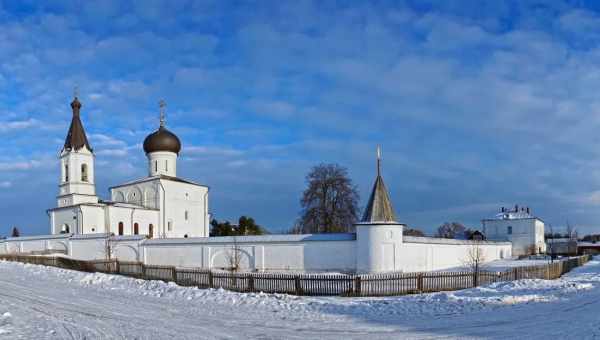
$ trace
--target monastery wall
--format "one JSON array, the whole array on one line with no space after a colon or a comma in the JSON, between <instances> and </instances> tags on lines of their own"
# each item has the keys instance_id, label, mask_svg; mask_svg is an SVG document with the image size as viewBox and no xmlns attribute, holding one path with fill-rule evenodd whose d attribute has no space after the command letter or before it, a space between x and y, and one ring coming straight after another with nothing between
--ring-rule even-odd
<instances>
[{"instance_id":1,"label":"monastery wall","mask_svg":"<svg viewBox=\"0 0 600 340\"><path fill-rule=\"evenodd\" d=\"M160 239L144 241L142 245L144 249L144 263L158 265L174 265L182 267L196 267L216 269L225 269L236 267L240 270L249 271L277 271L320 272L326 271L345 272L354 272L356 265L355 253L356 243L354 234L321 234L319 235L281 235L201 238L189 239Z\"/></svg>"},{"instance_id":2,"label":"monastery wall","mask_svg":"<svg viewBox=\"0 0 600 340\"><path fill-rule=\"evenodd\" d=\"M213 269L228 269L235 267L241 271L341 272L352 273L357 271L358 242L355 234L342 234L288 235L277 235L172 239L146 239L142 236L113 236L109 238L108 234L60 235L14 238L0 241L0 253L24 253L54 249L61 250L67 249L70 257L83 260L106 259L109 252L112 258L116 258L122 261L139 261L149 265L165 265ZM398 271L409 272L432 271L462 266L468 261L469 253L476 247L481 248L486 262L504 258L510 258L512 254L512 244L507 242L469 241L405 236L399 245L393 260L385 261L391 263L390 268L378 268L373 271ZM385 254L381 249L385 248L384 244L372 244L375 253Z\"/></svg>"}]
</instances>

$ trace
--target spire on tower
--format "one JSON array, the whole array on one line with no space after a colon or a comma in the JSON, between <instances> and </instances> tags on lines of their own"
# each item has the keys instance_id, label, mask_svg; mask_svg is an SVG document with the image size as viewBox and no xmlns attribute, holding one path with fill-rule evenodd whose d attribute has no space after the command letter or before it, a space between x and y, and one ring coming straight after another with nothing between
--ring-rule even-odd
<instances>
[{"instance_id":1,"label":"spire on tower","mask_svg":"<svg viewBox=\"0 0 600 340\"><path fill-rule=\"evenodd\" d=\"M378 144L377 149L377 176L380 176L381 172L381 148Z\"/></svg>"},{"instance_id":2,"label":"spire on tower","mask_svg":"<svg viewBox=\"0 0 600 340\"><path fill-rule=\"evenodd\" d=\"M159 102L160 114L160 127L164 127L165 123L165 109L166 105L165 101L161 99Z\"/></svg>"},{"instance_id":3,"label":"spire on tower","mask_svg":"<svg viewBox=\"0 0 600 340\"><path fill-rule=\"evenodd\" d=\"M64 150L78 150L85 146L88 150L93 151L89 143L82 123L80 119L80 110L82 106L78 99L79 92L77 85L74 90L74 98L70 105L72 109L72 119L66 139L65 138Z\"/></svg>"},{"instance_id":4,"label":"spire on tower","mask_svg":"<svg viewBox=\"0 0 600 340\"><path fill-rule=\"evenodd\" d=\"M377 176L363 216L361 222L365 223L386 222L395 222L396 216L388 193L381 175L381 149L378 145L377 150Z\"/></svg>"}]
</instances>

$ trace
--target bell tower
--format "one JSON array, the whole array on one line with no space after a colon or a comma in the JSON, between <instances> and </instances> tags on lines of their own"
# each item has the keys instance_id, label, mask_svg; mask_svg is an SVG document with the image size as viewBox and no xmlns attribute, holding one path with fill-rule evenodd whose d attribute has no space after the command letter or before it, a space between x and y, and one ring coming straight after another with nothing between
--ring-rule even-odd
<instances>
[{"instance_id":1,"label":"bell tower","mask_svg":"<svg viewBox=\"0 0 600 340\"><path fill-rule=\"evenodd\" d=\"M82 105L78 98L77 90L70 105L72 109L72 118L68 133L63 147L60 154L61 177L59 187L59 194L57 197L58 207L70 206L82 203L98 203L98 198L95 189L95 175L94 166L95 156L88 140L80 118L80 110Z\"/></svg>"}]
</instances>

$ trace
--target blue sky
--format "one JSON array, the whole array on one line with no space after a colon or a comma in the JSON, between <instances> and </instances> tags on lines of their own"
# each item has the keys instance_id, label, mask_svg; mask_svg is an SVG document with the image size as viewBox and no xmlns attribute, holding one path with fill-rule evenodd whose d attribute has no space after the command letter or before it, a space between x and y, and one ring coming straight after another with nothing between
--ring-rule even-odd
<instances>
[{"instance_id":1,"label":"blue sky","mask_svg":"<svg viewBox=\"0 0 600 340\"><path fill-rule=\"evenodd\" d=\"M167 100L167 125L184 143L177 174L211 186L210 208L215 217L228 220L247 214L274 232L290 228L300 212L299 201L308 169L319 162L336 162L348 168L365 204L374 177L376 144L383 145L383 173L400 221L429 232L445 221L459 221L476 228L503 205L529 205L538 216L559 229L568 220L583 233L600 231L600 14L594 2L526 1L395 1L367 2L301 1L273 2L101 1L97 2L25 1L0 1L0 216L0 236L17 224L25 234L48 233L46 209L54 206L59 174L57 156L68 128L73 87L79 85L84 124L97 156L97 192L106 199L109 186L146 175L146 162L140 143L157 125L159 99Z\"/></svg>"}]
</instances>

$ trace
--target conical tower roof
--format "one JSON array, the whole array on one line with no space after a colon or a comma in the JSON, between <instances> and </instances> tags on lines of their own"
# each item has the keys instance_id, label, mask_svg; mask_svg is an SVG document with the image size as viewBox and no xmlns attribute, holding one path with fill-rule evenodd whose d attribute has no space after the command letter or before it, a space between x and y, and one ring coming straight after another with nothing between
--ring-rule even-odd
<instances>
[{"instance_id":1,"label":"conical tower roof","mask_svg":"<svg viewBox=\"0 0 600 340\"><path fill-rule=\"evenodd\" d=\"M73 114L71 123L66 139L65 138L64 150L72 151L77 151L85 146L88 150L93 151L89 143L82 123L80 119L80 108L83 107L76 96L71 104Z\"/></svg>"},{"instance_id":2,"label":"conical tower roof","mask_svg":"<svg viewBox=\"0 0 600 340\"><path fill-rule=\"evenodd\" d=\"M380 151L378 147L377 168L377 176L367 205L360 223L372 223L379 222L396 223L396 218L392 204L381 174L381 168L380 164L381 162Z\"/></svg>"}]
</instances>

